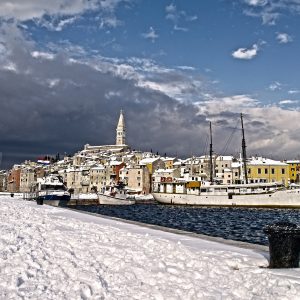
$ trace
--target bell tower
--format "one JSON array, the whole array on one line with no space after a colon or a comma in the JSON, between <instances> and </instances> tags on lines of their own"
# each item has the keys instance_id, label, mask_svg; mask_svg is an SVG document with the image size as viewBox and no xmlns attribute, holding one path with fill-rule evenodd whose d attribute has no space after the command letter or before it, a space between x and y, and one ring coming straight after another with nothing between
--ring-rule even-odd
<instances>
[{"instance_id":1,"label":"bell tower","mask_svg":"<svg viewBox=\"0 0 300 300\"><path fill-rule=\"evenodd\" d=\"M116 130L116 145L126 145L125 141L126 133L125 122L123 114L123 110L121 110L120 113L118 124Z\"/></svg>"}]
</instances>

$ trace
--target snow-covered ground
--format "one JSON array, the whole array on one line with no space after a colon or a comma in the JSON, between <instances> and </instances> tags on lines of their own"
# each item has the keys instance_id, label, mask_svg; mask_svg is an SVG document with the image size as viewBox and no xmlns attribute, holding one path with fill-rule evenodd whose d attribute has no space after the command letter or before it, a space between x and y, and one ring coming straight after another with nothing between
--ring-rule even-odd
<instances>
[{"instance_id":1,"label":"snow-covered ground","mask_svg":"<svg viewBox=\"0 0 300 300\"><path fill-rule=\"evenodd\" d=\"M272 270L267 268L268 262L265 253L183 235L165 232L73 211L44 205L39 206L32 202L0 196L0 299L169 299L300 299L300 269Z\"/></svg>"}]
</instances>

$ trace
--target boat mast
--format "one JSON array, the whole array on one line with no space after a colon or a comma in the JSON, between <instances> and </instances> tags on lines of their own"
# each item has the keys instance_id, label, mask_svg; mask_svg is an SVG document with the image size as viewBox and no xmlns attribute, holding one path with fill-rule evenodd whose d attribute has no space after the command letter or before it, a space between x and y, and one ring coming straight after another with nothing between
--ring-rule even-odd
<instances>
[{"instance_id":1,"label":"boat mast","mask_svg":"<svg viewBox=\"0 0 300 300\"><path fill-rule=\"evenodd\" d=\"M210 181L212 185L213 183L213 159L212 154L213 156L212 143L212 129L211 122L209 123L210 125Z\"/></svg>"},{"instance_id":2,"label":"boat mast","mask_svg":"<svg viewBox=\"0 0 300 300\"><path fill-rule=\"evenodd\" d=\"M243 122L243 116L242 112L240 116L241 118L242 134L242 157L244 168L245 183L248 184L247 165L247 163L246 161L247 157L246 152L246 147L245 136Z\"/></svg>"}]
</instances>

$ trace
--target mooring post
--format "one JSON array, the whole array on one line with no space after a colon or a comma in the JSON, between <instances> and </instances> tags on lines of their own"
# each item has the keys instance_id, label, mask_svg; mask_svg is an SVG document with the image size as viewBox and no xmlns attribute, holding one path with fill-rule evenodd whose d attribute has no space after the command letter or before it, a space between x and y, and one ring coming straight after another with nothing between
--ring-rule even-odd
<instances>
[{"instance_id":1,"label":"mooring post","mask_svg":"<svg viewBox=\"0 0 300 300\"><path fill-rule=\"evenodd\" d=\"M269 268L299 268L300 248L300 228L295 224L288 222L279 222L272 225L269 225L264 228L264 232L268 235L270 259Z\"/></svg>"}]
</instances>

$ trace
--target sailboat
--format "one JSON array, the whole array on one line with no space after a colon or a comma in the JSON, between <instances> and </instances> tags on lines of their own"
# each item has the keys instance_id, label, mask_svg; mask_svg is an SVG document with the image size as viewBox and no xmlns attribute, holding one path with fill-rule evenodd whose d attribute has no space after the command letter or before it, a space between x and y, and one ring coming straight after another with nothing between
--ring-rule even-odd
<instances>
[{"instance_id":1,"label":"sailboat","mask_svg":"<svg viewBox=\"0 0 300 300\"><path fill-rule=\"evenodd\" d=\"M199 182L185 182L181 181L165 182L160 182L156 191L152 193L154 199L160 203L165 204L209 206L223 206L230 207L234 206L255 207L284 207L288 208L295 207L300 207L300 188L296 187L292 189L288 189L281 183L271 182L273 183L248 183L246 148L245 136L243 122L243 116L241 113L242 137L242 147L243 179L242 183L222 185L214 183L213 176L212 142L211 123L210 124L210 160L209 164L210 174L210 183L203 185Z\"/></svg>"}]
</instances>

